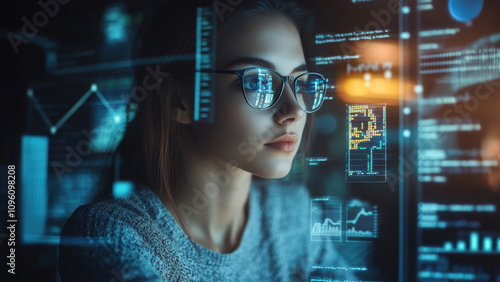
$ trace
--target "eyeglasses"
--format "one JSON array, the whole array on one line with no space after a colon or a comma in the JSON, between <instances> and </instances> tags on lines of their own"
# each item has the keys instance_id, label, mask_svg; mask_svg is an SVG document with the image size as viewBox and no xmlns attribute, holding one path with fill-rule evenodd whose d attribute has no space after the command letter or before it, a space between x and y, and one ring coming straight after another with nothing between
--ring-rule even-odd
<instances>
[{"instance_id":1,"label":"eyeglasses","mask_svg":"<svg viewBox=\"0 0 500 282\"><path fill-rule=\"evenodd\" d=\"M307 113L311 113L317 111L324 102L327 85L326 77L318 73L310 72L299 75L295 78L292 76L283 76L274 70L262 67L253 67L251 68L236 71L230 70L199 70L199 72L230 74L238 75L241 79L242 92L247 103L253 108L264 110L272 107L277 103L281 96L286 82L293 81L294 89L294 97L301 108Z\"/></svg>"}]
</instances>

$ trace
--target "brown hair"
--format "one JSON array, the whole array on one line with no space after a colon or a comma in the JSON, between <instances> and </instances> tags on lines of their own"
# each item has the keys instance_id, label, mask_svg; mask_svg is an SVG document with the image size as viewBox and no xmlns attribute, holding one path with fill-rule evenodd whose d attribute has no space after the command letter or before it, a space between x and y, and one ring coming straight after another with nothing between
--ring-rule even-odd
<instances>
[{"instance_id":1,"label":"brown hair","mask_svg":"<svg viewBox=\"0 0 500 282\"><path fill-rule=\"evenodd\" d=\"M184 171L182 137L181 133L189 133L191 127L176 122L169 113L173 107L181 107L181 97L193 104L194 56L195 51L196 13L196 6L208 5L220 13L222 8L217 6L215 1L174 1L166 1L142 22L137 35L134 53L137 60L149 58L162 58L160 63L138 65L134 67L135 83L131 98L127 105L127 120L125 133L117 149L109 155L107 164L101 177L97 199L110 196L117 169L123 177L142 184L153 190L163 201L167 201L174 209L181 222L181 227L185 229L175 201L175 188ZM281 0L243 0L224 11L223 17L218 17L218 34L223 33L225 28L241 18L259 14L278 15L284 16L294 23L301 34L304 24L305 11L296 2ZM308 118L308 125L313 120Z\"/></svg>"}]
</instances>

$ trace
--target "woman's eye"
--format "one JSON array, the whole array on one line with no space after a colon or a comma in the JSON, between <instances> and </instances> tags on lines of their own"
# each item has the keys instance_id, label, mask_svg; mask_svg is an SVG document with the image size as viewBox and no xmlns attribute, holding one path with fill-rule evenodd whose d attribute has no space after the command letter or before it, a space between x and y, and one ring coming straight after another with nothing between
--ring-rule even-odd
<instances>
[{"instance_id":1,"label":"woman's eye","mask_svg":"<svg viewBox=\"0 0 500 282\"><path fill-rule=\"evenodd\" d=\"M248 89L253 90L257 88L257 81L256 83L255 79L247 79L245 82L245 89Z\"/></svg>"},{"instance_id":2,"label":"woman's eye","mask_svg":"<svg viewBox=\"0 0 500 282\"><path fill-rule=\"evenodd\" d=\"M246 90L253 91L258 91L263 90L260 88L265 88L267 83L267 82L264 78L260 79L258 78L260 77L253 77L249 78L246 78L244 82L244 87Z\"/></svg>"}]
</instances>

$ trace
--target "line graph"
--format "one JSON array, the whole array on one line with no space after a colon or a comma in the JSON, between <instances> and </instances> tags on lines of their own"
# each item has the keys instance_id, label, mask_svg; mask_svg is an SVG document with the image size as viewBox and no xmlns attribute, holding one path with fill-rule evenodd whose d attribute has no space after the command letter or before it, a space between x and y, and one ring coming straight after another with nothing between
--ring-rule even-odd
<instances>
[{"instance_id":1,"label":"line graph","mask_svg":"<svg viewBox=\"0 0 500 282\"><path fill-rule=\"evenodd\" d=\"M373 216L373 212L372 211L366 212L364 208L362 208L360 212L359 211L354 220L348 220L345 222L349 223L356 224L359 219L362 215L367 216Z\"/></svg>"},{"instance_id":2,"label":"line graph","mask_svg":"<svg viewBox=\"0 0 500 282\"><path fill-rule=\"evenodd\" d=\"M27 94L28 98L32 101L35 107L48 127L51 134L55 135L60 128L82 105L86 101L87 101L92 94L95 94L100 100L113 117L115 122L119 123L122 118L110 105L108 101L104 97L100 91L94 82L90 87L78 101L55 123L52 123L43 109L35 95L32 88L27 89Z\"/></svg>"},{"instance_id":3,"label":"line graph","mask_svg":"<svg viewBox=\"0 0 500 282\"><path fill-rule=\"evenodd\" d=\"M327 199L316 199L312 200L311 205L311 241L341 241L342 237L342 203L337 201L325 198Z\"/></svg>"},{"instance_id":4,"label":"line graph","mask_svg":"<svg viewBox=\"0 0 500 282\"><path fill-rule=\"evenodd\" d=\"M377 236L378 221L377 206L373 206L359 201L353 200L346 207L346 241L366 241L367 239L376 238Z\"/></svg>"}]
</instances>

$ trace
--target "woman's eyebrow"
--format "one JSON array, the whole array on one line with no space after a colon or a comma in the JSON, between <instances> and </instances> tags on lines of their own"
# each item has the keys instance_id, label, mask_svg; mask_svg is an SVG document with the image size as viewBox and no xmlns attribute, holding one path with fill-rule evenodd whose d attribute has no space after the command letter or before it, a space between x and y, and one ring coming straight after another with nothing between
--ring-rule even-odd
<instances>
[{"instance_id":1,"label":"woman's eyebrow","mask_svg":"<svg viewBox=\"0 0 500 282\"><path fill-rule=\"evenodd\" d=\"M292 73L299 72L307 72L308 70L307 65L305 64L303 64L295 68L292 72Z\"/></svg>"},{"instance_id":2,"label":"woman's eyebrow","mask_svg":"<svg viewBox=\"0 0 500 282\"><path fill-rule=\"evenodd\" d=\"M232 66L241 65L254 65L263 67L275 70L276 68L274 64L266 60L260 58L250 57L241 57L227 64L226 64L224 68L228 68ZM306 64L302 64L294 69L292 73L304 71L307 71L307 67Z\"/></svg>"},{"instance_id":3,"label":"woman's eyebrow","mask_svg":"<svg viewBox=\"0 0 500 282\"><path fill-rule=\"evenodd\" d=\"M260 58L250 57L241 57L225 65L225 68L229 68L230 66L241 65L254 65L272 69L276 68L275 67L275 65L268 61Z\"/></svg>"}]
</instances>

